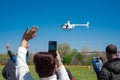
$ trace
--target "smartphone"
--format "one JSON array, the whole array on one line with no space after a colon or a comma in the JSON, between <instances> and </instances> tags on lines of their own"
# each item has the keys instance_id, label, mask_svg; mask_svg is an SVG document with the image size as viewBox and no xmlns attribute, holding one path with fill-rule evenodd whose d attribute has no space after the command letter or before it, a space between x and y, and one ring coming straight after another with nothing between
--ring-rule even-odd
<instances>
[{"instance_id":1,"label":"smartphone","mask_svg":"<svg viewBox=\"0 0 120 80\"><path fill-rule=\"evenodd\" d=\"M57 48L57 41L49 41L49 45L48 43L49 47L48 45L48 51L52 53L55 58L57 56L56 52Z\"/></svg>"}]
</instances>

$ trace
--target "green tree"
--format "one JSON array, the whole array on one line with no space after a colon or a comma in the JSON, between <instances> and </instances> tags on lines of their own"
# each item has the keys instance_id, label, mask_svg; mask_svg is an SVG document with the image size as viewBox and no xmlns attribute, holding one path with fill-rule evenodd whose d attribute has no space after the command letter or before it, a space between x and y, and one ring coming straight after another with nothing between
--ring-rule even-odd
<instances>
[{"instance_id":1,"label":"green tree","mask_svg":"<svg viewBox=\"0 0 120 80\"><path fill-rule=\"evenodd\" d=\"M72 59L71 64L78 65L78 64L82 64L83 60L82 54L80 52L79 53L77 49L72 49L70 54L72 55Z\"/></svg>"},{"instance_id":2,"label":"green tree","mask_svg":"<svg viewBox=\"0 0 120 80\"><path fill-rule=\"evenodd\" d=\"M77 49L73 49L72 48L71 53L77 53L79 51Z\"/></svg>"},{"instance_id":3,"label":"green tree","mask_svg":"<svg viewBox=\"0 0 120 80\"><path fill-rule=\"evenodd\" d=\"M63 56L63 63L69 65L71 63L72 59L73 56L70 54Z\"/></svg>"},{"instance_id":4,"label":"green tree","mask_svg":"<svg viewBox=\"0 0 120 80\"><path fill-rule=\"evenodd\" d=\"M70 53L70 49L71 49L69 44L67 43L62 43L58 45L58 50L62 57Z\"/></svg>"}]
</instances>

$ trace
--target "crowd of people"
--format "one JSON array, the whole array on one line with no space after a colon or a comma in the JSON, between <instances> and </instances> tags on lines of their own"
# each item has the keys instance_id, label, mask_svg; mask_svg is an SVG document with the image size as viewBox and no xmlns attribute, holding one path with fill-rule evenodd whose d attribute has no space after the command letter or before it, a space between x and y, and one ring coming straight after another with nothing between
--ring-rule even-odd
<instances>
[{"instance_id":1,"label":"crowd of people","mask_svg":"<svg viewBox=\"0 0 120 80\"><path fill-rule=\"evenodd\" d=\"M94 56L92 62L93 69L96 73L97 77L97 80L120 80L120 59L118 55L117 47L115 45L111 44L110 44L106 47L105 52L106 50L106 56L108 60L107 62L103 64L103 59L99 57L95 58Z\"/></svg>"},{"instance_id":2,"label":"crowd of people","mask_svg":"<svg viewBox=\"0 0 120 80\"><path fill-rule=\"evenodd\" d=\"M16 55L13 55L10 49L10 45L7 45L6 47L8 51L8 56L9 54L10 58L7 63L3 69L2 74L6 80L33 80L32 76L30 75L30 71L28 66L26 62L27 61L29 57L28 46L28 42L35 37L38 30L38 28L37 27L33 27L30 29L27 28L23 36L22 35L22 40L18 49L18 51ZM56 51L56 57L53 56L51 52L47 51L49 52L37 52L34 56L33 61L35 66L35 70L38 75L40 80L75 80L75 79L72 75L70 71L64 67L63 63L62 63L60 55L58 51ZM115 45L111 44L106 47L106 56L108 60L104 65L103 63L103 59L100 57L93 57L92 64L94 73L95 72L96 72L97 78L97 80L120 80L120 58L118 58L117 47Z\"/></svg>"},{"instance_id":3,"label":"crowd of people","mask_svg":"<svg viewBox=\"0 0 120 80\"><path fill-rule=\"evenodd\" d=\"M3 75L6 80L33 80L32 75L31 77L30 72L28 66L26 62L29 56L29 54L27 50L28 46L27 48L28 41L32 39L36 36L36 31L37 33L38 29L37 27L32 27L29 31L27 28L22 38L22 39L19 49L18 47L18 51L16 55L13 55L11 51L10 50L10 46L7 45L8 53L10 57L10 59L6 65L5 66L2 72ZM58 52L59 51L56 51L56 55L58 56L54 57L51 52L37 52L34 56L34 60L33 60L35 67L36 72L38 75L40 79L41 80L75 80L75 79L72 75L68 69L66 69L62 63L60 56ZM10 64L12 63L13 65Z\"/></svg>"},{"instance_id":4,"label":"crowd of people","mask_svg":"<svg viewBox=\"0 0 120 80\"><path fill-rule=\"evenodd\" d=\"M103 59L102 58L98 56L99 57L93 57L92 62L93 70L96 74L97 75L97 79L99 80L99 76L103 65Z\"/></svg>"}]
</instances>

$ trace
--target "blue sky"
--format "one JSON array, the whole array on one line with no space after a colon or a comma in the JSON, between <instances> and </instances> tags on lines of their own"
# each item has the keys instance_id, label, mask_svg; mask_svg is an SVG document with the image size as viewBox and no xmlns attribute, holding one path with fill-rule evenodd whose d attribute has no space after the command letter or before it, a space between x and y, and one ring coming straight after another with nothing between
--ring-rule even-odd
<instances>
[{"instance_id":1,"label":"blue sky","mask_svg":"<svg viewBox=\"0 0 120 80\"><path fill-rule=\"evenodd\" d=\"M115 44L118 48L120 51L120 36L119 38L120 30L120 0L0 0L0 48L0 52L5 52L6 50L5 46L8 42L10 44L13 51L17 51L18 47L20 44L22 36L27 26L31 27L32 25L39 26L39 30L37 34L36 38L35 38L29 42L30 46L30 51L32 52L43 51L47 51L48 45L48 41L50 40L54 40L58 41L58 44L66 42L72 47L70 48L76 48L79 52L83 46L88 46L91 51L96 50L100 51L104 51L104 48L109 44ZM67 19L70 19L71 23L86 23L88 20L90 23L90 28L88 29L84 27L75 27L73 30L67 31L62 30L60 27L62 24L67 22Z\"/></svg>"}]
</instances>

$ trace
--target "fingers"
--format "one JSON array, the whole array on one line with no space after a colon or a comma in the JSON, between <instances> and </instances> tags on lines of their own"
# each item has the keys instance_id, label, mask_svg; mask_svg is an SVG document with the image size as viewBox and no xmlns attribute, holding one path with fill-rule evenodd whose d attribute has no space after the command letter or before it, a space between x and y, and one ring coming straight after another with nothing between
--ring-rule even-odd
<instances>
[{"instance_id":1,"label":"fingers","mask_svg":"<svg viewBox=\"0 0 120 80\"><path fill-rule=\"evenodd\" d=\"M31 26L33 27L29 30L29 33L32 33L34 30L35 26Z\"/></svg>"},{"instance_id":2,"label":"fingers","mask_svg":"<svg viewBox=\"0 0 120 80\"><path fill-rule=\"evenodd\" d=\"M58 51L56 51L57 55L56 57L57 63L57 67L59 67L63 65L61 61L61 59L60 55Z\"/></svg>"},{"instance_id":3,"label":"fingers","mask_svg":"<svg viewBox=\"0 0 120 80\"><path fill-rule=\"evenodd\" d=\"M28 32L28 28L27 26L25 33L24 34Z\"/></svg>"},{"instance_id":4,"label":"fingers","mask_svg":"<svg viewBox=\"0 0 120 80\"><path fill-rule=\"evenodd\" d=\"M35 29L36 33L38 31L38 27L36 25Z\"/></svg>"},{"instance_id":5,"label":"fingers","mask_svg":"<svg viewBox=\"0 0 120 80\"><path fill-rule=\"evenodd\" d=\"M33 26L30 30L29 33L34 34L38 31L38 27Z\"/></svg>"},{"instance_id":6,"label":"fingers","mask_svg":"<svg viewBox=\"0 0 120 80\"><path fill-rule=\"evenodd\" d=\"M35 37L36 35L37 30L38 32L38 27L34 26L29 30L28 31L28 27L26 30L23 36L23 39L27 40L27 41Z\"/></svg>"},{"instance_id":7,"label":"fingers","mask_svg":"<svg viewBox=\"0 0 120 80\"><path fill-rule=\"evenodd\" d=\"M32 29L32 33L33 33L38 31L38 27L33 27Z\"/></svg>"},{"instance_id":8,"label":"fingers","mask_svg":"<svg viewBox=\"0 0 120 80\"><path fill-rule=\"evenodd\" d=\"M36 35L36 34L35 32L32 36L33 39Z\"/></svg>"}]
</instances>

